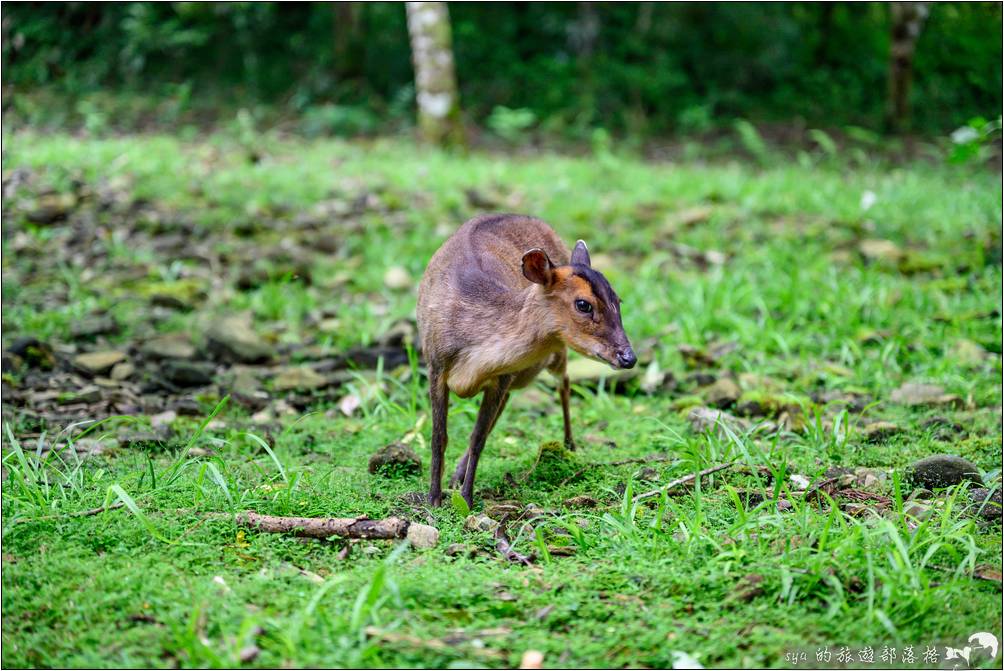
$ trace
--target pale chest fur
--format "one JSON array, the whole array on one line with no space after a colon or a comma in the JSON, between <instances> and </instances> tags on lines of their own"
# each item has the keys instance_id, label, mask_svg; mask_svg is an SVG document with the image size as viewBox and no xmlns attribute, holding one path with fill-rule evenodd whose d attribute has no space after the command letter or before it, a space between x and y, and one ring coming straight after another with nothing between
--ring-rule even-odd
<instances>
[{"instance_id":1,"label":"pale chest fur","mask_svg":"<svg viewBox=\"0 0 1004 671\"><path fill-rule=\"evenodd\" d=\"M452 392L463 398L473 397L501 375L512 374L519 378L520 383L514 386L523 386L535 377L551 360L552 356L564 347L558 340L546 340L524 348L513 347L513 343L500 334L477 346L465 350L457 357L446 373L447 385Z\"/></svg>"}]
</instances>

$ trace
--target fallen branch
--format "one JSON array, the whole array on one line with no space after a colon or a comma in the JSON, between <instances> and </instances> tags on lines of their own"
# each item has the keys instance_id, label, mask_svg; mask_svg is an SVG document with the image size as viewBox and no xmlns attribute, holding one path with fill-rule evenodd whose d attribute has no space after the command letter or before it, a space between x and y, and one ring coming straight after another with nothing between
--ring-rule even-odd
<instances>
[{"instance_id":1,"label":"fallen branch","mask_svg":"<svg viewBox=\"0 0 1004 671\"><path fill-rule=\"evenodd\" d=\"M286 517L263 515L250 511L246 511L232 516L236 523L262 532L281 533L293 533L297 536L324 539L334 536L359 539L408 539L415 548L426 548L433 547L438 543L439 535L438 529L425 524L414 523L395 517L378 520L372 520L364 516L353 518L320 518ZM213 516L224 516L222 513Z\"/></svg>"},{"instance_id":2,"label":"fallen branch","mask_svg":"<svg viewBox=\"0 0 1004 671\"><path fill-rule=\"evenodd\" d=\"M635 502L652 497L657 496L672 489L689 483L700 477L706 476L719 471L732 467L737 462L730 462L722 464L702 470L698 473L688 475L672 481L661 487L635 496L633 500Z\"/></svg>"},{"instance_id":3,"label":"fallen branch","mask_svg":"<svg viewBox=\"0 0 1004 671\"><path fill-rule=\"evenodd\" d=\"M671 460L668 456L656 454L638 458L631 458L610 462L601 462L589 463L561 481L557 486L560 487L577 478L591 468L598 467L617 466L640 463L640 464L649 463L665 462Z\"/></svg>"},{"instance_id":4,"label":"fallen branch","mask_svg":"<svg viewBox=\"0 0 1004 671\"><path fill-rule=\"evenodd\" d=\"M236 514L235 519L237 524L265 532L280 533L294 533L295 535L314 538L328 538L334 536L349 538L376 539L385 539L406 538L409 522L396 517L391 517L380 520L372 520L365 517L347 518L321 518L287 517L264 515L249 511Z\"/></svg>"},{"instance_id":5,"label":"fallen branch","mask_svg":"<svg viewBox=\"0 0 1004 671\"><path fill-rule=\"evenodd\" d=\"M670 460L670 457L665 455L654 454L636 458L629 458L611 462L599 463L594 465L601 466L615 466L638 463L648 463L665 462Z\"/></svg>"},{"instance_id":6,"label":"fallen branch","mask_svg":"<svg viewBox=\"0 0 1004 671\"><path fill-rule=\"evenodd\" d=\"M48 521L60 519L82 517L93 516L109 510L122 508L125 505L121 501L107 506L101 506L90 509L62 514L41 516L34 518L28 518L17 520L18 523Z\"/></svg>"}]
</instances>

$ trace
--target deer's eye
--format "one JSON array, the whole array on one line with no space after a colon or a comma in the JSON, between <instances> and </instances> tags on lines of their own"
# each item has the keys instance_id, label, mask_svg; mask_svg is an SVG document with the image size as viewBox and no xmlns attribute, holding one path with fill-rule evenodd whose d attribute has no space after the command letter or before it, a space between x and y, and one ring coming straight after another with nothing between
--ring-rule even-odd
<instances>
[{"instance_id":1,"label":"deer's eye","mask_svg":"<svg viewBox=\"0 0 1004 671\"><path fill-rule=\"evenodd\" d=\"M593 307L588 301L581 299L577 299L575 302L575 306L578 311L584 314L591 314L593 311Z\"/></svg>"}]
</instances>

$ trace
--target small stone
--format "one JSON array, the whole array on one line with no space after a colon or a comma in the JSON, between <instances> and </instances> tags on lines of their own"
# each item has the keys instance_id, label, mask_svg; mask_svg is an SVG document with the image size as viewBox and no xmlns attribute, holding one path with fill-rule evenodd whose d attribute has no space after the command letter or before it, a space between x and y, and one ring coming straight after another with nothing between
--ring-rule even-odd
<instances>
[{"instance_id":1,"label":"small stone","mask_svg":"<svg viewBox=\"0 0 1004 671\"><path fill-rule=\"evenodd\" d=\"M521 669L543 669L544 654L543 652L535 650L526 650L522 655L519 667Z\"/></svg>"},{"instance_id":2,"label":"small stone","mask_svg":"<svg viewBox=\"0 0 1004 671\"><path fill-rule=\"evenodd\" d=\"M246 646L239 651L239 661L242 663L251 663L260 655L261 649L256 645L252 644L247 646Z\"/></svg>"},{"instance_id":3,"label":"small stone","mask_svg":"<svg viewBox=\"0 0 1004 671\"><path fill-rule=\"evenodd\" d=\"M946 394L943 388L937 385L907 382L891 393L890 400L895 403L910 406L930 405L935 406L949 406L957 408L961 408L963 404L961 399L957 396L952 394Z\"/></svg>"},{"instance_id":4,"label":"small stone","mask_svg":"<svg viewBox=\"0 0 1004 671\"><path fill-rule=\"evenodd\" d=\"M887 473L879 469L862 467L854 469L854 481L856 485L866 490L873 490L884 485L888 477Z\"/></svg>"},{"instance_id":5,"label":"small stone","mask_svg":"<svg viewBox=\"0 0 1004 671\"><path fill-rule=\"evenodd\" d=\"M904 256L903 250L895 243L889 240L879 239L864 239L859 244L859 250L866 259L894 264L901 260Z\"/></svg>"},{"instance_id":6,"label":"small stone","mask_svg":"<svg viewBox=\"0 0 1004 671\"><path fill-rule=\"evenodd\" d=\"M862 435L866 442L879 442L884 440L901 432L900 427L892 422L884 421L878 421L867 424L862 430Z\"/></svg>"},{"instance_id":7,"label":"small stone","mask_svg":"<svg viewBox=\"0 0 1004 671\"><path fill-rule=\"evenodd\" d=\"M440 534L439 530L434 527L427 525L412 522L408 527L407 534L407 538L413 547L422 549L435 547L438 543Z\"/></svg>"},{"instance_id":8,"label":"small stone","mask_svg":"<svg viewBox=\"0 0 1004 671\"><path fill-rule=\"evenodd\" d=\"M659 473L656 469L649 467L644 467L638 472L637 478L642 481L658 481L660 477Z\"/></svg>"},{"instance_id":9,"label":"small stone","mask_svg":"<svg viewBox=\"0 0 1004 671\"><path fill-rule=\"evenodd\" d=\"M949 352L952 357L964 365L975 366L987 360L990 356L988 351L979 344L969 339L961 338L954 343Z\"/></svg>"},{"instance_id":10,"label":"small stone","mask_svg":"<svg viewBox=\"0 0 1004 671\"><path fill-rule=\"evenodd\" d=\"M380 474L390 477L395 477L420 474L422 468L420 459L412 448L401 443L393 443L386 446L370 457L368 469L371 474Z\"/></svg>"},{"instance_id":11,"label":"small stone","mask_svg":"<svg viewBox=\"0 0 1004 671\"><path fill-rule=\"evenodd\" d=\"M655 393L663 384L667 376L667 372L663 371L660 367L658 361L653 360L646 369L640 383L640 388L646 393Z\"/></svg>"},{"instance_id":12,"label":"small stone","mask_svg":"<svg viewBox=\"0 0 1004 671\"><path fill-rule=\"evenodd\" d=\"M158 449L163 447L169 442L169 433L164 426L155 431L131 430L125 430L118 434L117 438L120 445L125 448L150 449Z\"/></svg>"},{"instance_id":13,"label":"small stone","mask_svg":"<svg viewBox=\"0 0 1004 671\"><path fill-rule=\"evenodd\" d=\"M178 416L176 412L172 410L169 410L150 416L150 424L156 429L162 426L168 426L177 419Z\"/></svg>"},{"instance_id":14,"label":"small stone","mask_svg":"<svg viewBox=\"0 0 1004 671\"><path fill-rule=\"evenodd\" d=\"M212 383L215 366L206 362L195 362L177 359L165 361L161 367L160 372L164 379L173 384L180 387L191 387L204 386Z\"/></svg>"},{"instance_id":15,"label":"small stone","mask_svg":"<svg viewBox=\"0 0 1004 671\"><path fill-rule=\"evenodd\" d=\"M486 505L485 510L486 515L494 519L501 519L507 516L513 519L520 517L523 513L524 509L521 505L506 503L497 503L495 504Z\"/></svg>"},{"instance_id":16,"label":"small stone","mask_svg":"<svg viewBox=\"0 0 1004 671\"><path fill-rule=\"evenodd\" d=\"M188 335L183 333L175 333L150 339L140 347L140 352L149 358L158 359L191 359L195 357L196 350Z\"/></svg>"},{"instance_id":17,"label":"small stone","mask_svg":"<svg viewBox=\"0 0 1004 671\"><path fill-rule=\"evenodd\" d=\"M32 337L22 337L14 341L6 351L30 367L46 370L52 369L56 362L54 351L50 345Z\"/></svg>"},{"instance_id":18,"label":"small stone","mask_svg":"<svg viewBox=\"0 0 1004 671\"><path fill-rule=\"evenodd\" d=\"M986 488L978 487L969 490L969 497L973 504L972 512L987 520L1002 520L1002 491L1000 487L990 490Z\"/></svg>"},{"instance_id":19,"label":"small stone","mask_svg":"<svg viewBox=\"0 0 1004 671\"><path fill-rule=\"evenodd\" d=\"M259 363L269 360L272 356L272 349L257 336L249 319L238 316L232 316L219 319L211 324L207 332L207 349L213 356L222 361L233 363Z\"/></svg>"},{"instance_id":20,"label":"small stone","mask_svg":"<svg viewBox=\"0 0 1004 671\"><path fill-rule=\"evenodd\" d=\"M272 378L272 388L278 392L282 392L294 390L305 391L322 388L328 384L329 380L312 368L305 366L287 367L279 372Z\"/></svg>"},{"instance_id":21,"label":"small stone","mask_svg":"<svg viewBox=\"0 0 1004 671\"><path fill-rule=\"evenodd\" d=\"M46 225L65 220L70 212L77 204L77 199L75 193L47 193L39 196L33 203L31 208L26 214L27 218L34 223Z\"/></svg>"},{"instance_id":22,"label":"small stone","mask_svg":"<svg viewBox=\"0 0 1004 671\"><path fill-rule=\"evenodd\" d=\"M471 557L477 554L477 549L470 545L462 543L453 543L445 551L445 555L452 557L460 556Z\"/></svg>"},{"instance_id":23,"label":"small stone","mask_svg":"<svg viewBox=\"0 0 1004 671\"><path fill-rule=\"evenodd\" d=\"M810 485L810 480L806 476L799 474L792 474L789 478L793 489L797 491L802 491L807 490Z\"/></svg>"},{"instance_id":24,"label":"small stone","mask_svg":"<svg viewBox=\"0 0 1004 671\"><path fill-rule=\"evenodd\" d=\"M468 531L475 531L494 532L499 526L498 522L483 514L470 514L465 520L464 529Z\"/></svg>"},{"instance_id":25,"label":"small stone","mask_svg":"<svg viewBox=\"0 0 1004 671\"><path fill-rule=\"evenodd\" d=\"M126 356L123 352L115 351L98 351L81 354L74 358L73 363L81 371L91 375L97 375L106 373L114 366L119 363L125 361Z\"/></svg>"},{"instance_id":26,"label":"small stone","mask_svg":"<svg viewBox=\"0 0 1004 671\"><path fill-rule=\"evenodd\" d=\"M398 266L392 266L385 272L383 280L385 285L390 289L397 291L407 289L413 287L414 283L411 276L405 268Z\"/></svg>"},{"instance_id":27,"label":"small stone","mask_svg":"<svg viewBox=\"0 0 1004 671\"><path fill-rule=\"evenodd\" d=\"M705 407L697 407L690 410L687 417L695 434L714 428L716 432L721 431L721 424L736 432L742 432L749 428L749 424L741 419L723 411Z\"/></svg>"},{"instance_id":28,"label":"small stone","mask_svg":"<svg viewBox=\"0 0 1004 671\"><path fill-rule=\"evenodd\" d=\"M719 379L704 391L704 396L709 405L722 409L730 407L740 398L742 392L737 383L727 376Z\"/></svg>"},{"instance_id":29,"label":"small stone","mask_svg":"<svg viewBox=\"0 0 1004 671\"><path fill-rule=\"evenodd\" d=\"M983 483L978 467L974 464L963 458L954 455L938 454L914 462L908 469L909 478L915 486L933 490L951 487L967 480L981 487Z\"/></svg>"},{"instance_id":30,"label":"small stone","mask_svg":"<svg viewBox=\"0 0 1004 671\"><path fill-rule=\"evenodd\" d=\"M112 317L108 316L103 317L88 317L74 323L71 327L71 336L75 339L81 339L94 338L99 335L104 335L118 332L118 325Z\"/></svg>"},{"instance_id":31,"label":"small stone","mask_svg":"<svg viewBox=\"0 0 1004 671\"><path fill-rule=\"evenodd\" d=\"M577 508L591 508L598 505L598 501L592 497L585 495L579 495L565 500L563 503L566 507Z\"/></svg>"},{"instance_id":32,"label":"small stone","mask_svg":"<svg viewBox=\"0 0 1004 671\"><path fill-rule=\"evenodd\" d=\"M135 371L135 366L127 362L122 362L113 366L109 375L112 380L119 381L123 381L132 376Z\"/></svg>"}]
</instances>

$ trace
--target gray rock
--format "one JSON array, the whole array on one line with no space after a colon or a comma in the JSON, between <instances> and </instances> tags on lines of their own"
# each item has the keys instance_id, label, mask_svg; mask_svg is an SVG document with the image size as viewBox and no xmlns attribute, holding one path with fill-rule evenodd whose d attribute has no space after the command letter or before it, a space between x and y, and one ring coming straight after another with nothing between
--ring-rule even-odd
<instances>
[{"instance_id":1,"label":"gray rock","mask_svg":"<svg viewBox=\"0 0 1004 671\"><path fill-rule=\"evenodd\" d=\"M938 454L916 461L909 467L908 472L909 477L914 486L933 490L954 486L966 480L982 487L982 480L978 467L970 461L957 456L942 454Z\"/></svg>"},{"instance_id":2,"label":"gray rock","mask_svg":"<svg viewBox=\"0 0 1004 671\"><path fill-rule=\"evenodd\" d=\"M591 508L598 505L598 501L592 497L585 495L577 495L579 496L572 497L564 501L563 504L568 507L575 508Z\"/></svg>"},{"instance_id":3,"label":"gray rock","mask_svg":"<svg viewBox=\"0 0 1004 671\"><path fill-rule=\"evenodd\" d=\"M859 244L859 250L864 257L869 260L875 262L883 262L895 264L904 257L904 251L895 243L889 240L881 239L864 239Z\"/></svg>"},{"instance_id":4,"label":"gray rock","mask_svg":"<svg viewBox=\"0 0 1004 671\"><path fill-rule=\"evenodd\" d=\"M427 525L412 522L408 527L407 534L407 538L414 548L434 548L438 543L440 534L439 530L434 527Z\"/></svg>"},{"instance_id":5,"label":"gray rock","mask_svg":"<svg viewBox=\"0 0 1004 671\"><path fill-rule=\"evenodd\" d=\"M499 523L486 515L482 514L470 514L465 520L464 529L468 531L481 531L492 532L499 527Z\"/></svg>"},{"instance_id":6,"label":"gray rock","mask_svg":"<svg viewBox=\"0 0 1004 671\"><path fill-rule=\"evenodd\" d=\"M121 362L112 367L110 374L109 373L111 379L117 381L122 381L127 379L132 376L135 371L135 366L127 362Z\"/></svg>"},{"instance_id":7,"label":"gray rock","mask_svg":"<svg viewBox=\"0 0 1004 671\"><path fill-rule=\"evenodd\" d=\"M890 400L894 403L910 406L948 406L959 408L963 407L963 402L958 396L951 394L946 394L943 388L937 385L911 382L907 382L891 393Z\"/></svg>"},{"instance_id":8,"label":"gray rock","mask_svg":"<svg viewBox=\"0 0 1004 671\"><path fill-rule=\"evenodd\" d=\"M195 362L183 360L166 360L161 367L161 375L169 382L180 387L189 387L204 386L212 383L215 368L212 364L205 362Z\"/></svg>"},{"instance_id":9,"label":"gray rock","mask_svg":"<svg viewBox=\"0 0 1004 671\"><path fill-rule=\"evenodd\" d=\"M749 428L749 423L741 419L723 411L705 407L697 407L692 409L688 415L688 419L694 432L700 433L713 428L717 431L721 431L721 425L725 425L735 432L741 433Z\"/></svg>"},{"instance_id":10,"label":"gray rock","mask_svg":"<svg viewBox=\"0 0 1004 671\"><path fill-rule=\"evenodd\" d=\"M972 513L977 514L981 517L988 520L1002 520L1002 491L1000 487L991 490L980 487L969 489L969 497L973 504Z\"/></svg>"},{"instance_id":11,"label":"gray rock","mask_svg":"<svg viewBox=\"0 0 1004 671\"><path fill-rule=\"evenodd\" d=\"M48 370L52 369L56 362L54 351L50 345L32 337L23 337L15 340L6 351L17 358L18 362L23 362L30 367Z\"/></svg>"},{"instance_id":12,"label":"gray rock","mask_svg":"<svg viewBox=\"0 0 1004 671\"><path fill-rule=\"evenodd\" d=\"M193 359L196 353L195 348L187 334L181 333L176 333L153 338L142 345L139 351L148 357L155 359Z\"/></svg>"},{"instance_id":13,"label":"gray rock","mask_svg":"<svg viewBox=\"0 0 1004 671\"><path fill-rule=\"evenodd\" d=\"M306 366L287 367L280 371L273 377L272 384L273 389L279 392L295 390L305 391L321 388L329 384L328 379L311 368Z\"/></svg>"},{"instance_id":14,"label":"gray rock","mask_svg":"<svg viewBox=\"0 0 1004 671\"><path fill-rule=\"evenodd\" d=\"M81 354L74 358L73 362L75 367L85 373L92 375L99 375L108 372L113 366L126 360L126 356L123 352L115 351L98 351Z\"/></svg>"},{"instance_id":15,"label":"gray rock","mask_svg":"<svg viewBox=\"0 0 1004 671\"><path fill-rule=\"evenodd\" d=\"M271 359L273 353L271 348L256 335L249 321L240 317L233 316L219 319L210 326L207 332L207 349L211 355L222 361L234 363L259 363Z\"/></svg>"},{"instance_id":16,"label":"gray rock","mask_svg":"<svg viewBox=\"0 0 1004 671\"><path fill-rule=\"evenodd\" d=\"M400 443L393 443L382 448L372 456L369 461L368 469L371 474L380 474L390 477L396 477L406 475L413 475L421 473L421 460L411 447Z\"/></svg>"},{"instance_id":17,"label":"gray rock","mask_svg":"<svg viewBox=\"0 0 1004 671\"><path fill-rule=\"evenodd\" d=\"M75 339L82 339L93 338L99 335L104 335L118 332L118 325L112 317L108 316L102 317L90 317L82 319L74 323L71 327L71 336Z\"/></svg>"},{"instance_id":18,"label":"gray rock","mask_svg":"<svg viewBox=\"0 0 1004 671\"><path fill-rule=\"evenodd\" d=\"M153 431L149 431L132 429L126 429L120 432L117 437L120 446L125 448L148 449L160 449L167 445L171 439L172 433L167 426L162 425Z\"/></svg>"},{"instance_id":19,"label":"gray rock","mask_svg":"<svg viewBox=\"0 0 1004 671\"><path fill-rule=\"evenodd\" d=\"M891 422L883 421L878 421L867 424L862 430L862 436L868 442L880 442L901 432L901 428L897 425Z\"/></svg>"},{"instance_id":20,"label":"gray rock","mask_svg":"<svg viewBox=\"0 0 1004 671\"><path fill-rule=\"evenodd\" d=\"M737 383L728 377L724 377L717 380L705 390L704 396L709 405L722 409L730 407L739 399L742 394L741 390Z\"/></svg>"},{"instance_id":21,"label":"gray rock","mask_svg":"<svg viewBox=\"0 0 1004 671\"><path fill-rule=\"evenodd\" d=\"M477 548L473 546L461 543L453 543L445 550L445 554L450 557L462 556L469 557L475 556L478 552Z\"/></svg>"},{"instance_id":22,"label":"gray rock","mask_svg":"<svg viewBox=\"0 0 1004 671\"><path fill-rule=\"evenodd\" d=\"M986 361L992 357L984 347L977 343L969 339L961 338L956 341L949 350L949 354L964 365L976 366Z\"/></svg>"}]
</instances>

